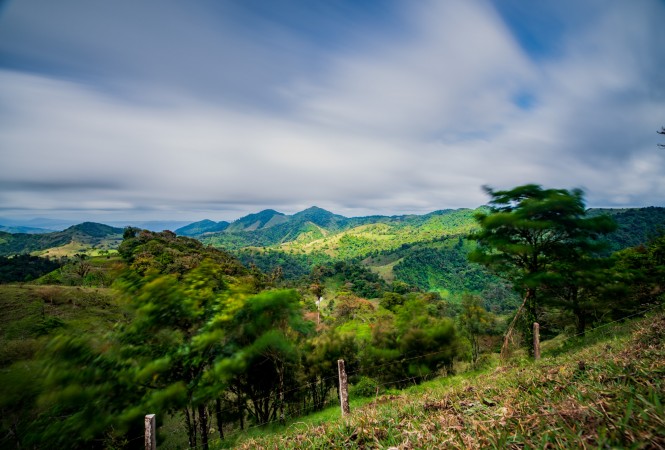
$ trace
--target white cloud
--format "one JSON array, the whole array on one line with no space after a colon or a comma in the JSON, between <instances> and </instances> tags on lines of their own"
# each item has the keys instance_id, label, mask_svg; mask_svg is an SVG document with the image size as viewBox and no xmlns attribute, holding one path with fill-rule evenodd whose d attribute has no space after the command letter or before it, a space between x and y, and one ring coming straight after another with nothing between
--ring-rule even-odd
<instances>
[{"instance_id":1,"label":"white cloud","mask_svg":"<svg viewBox=\"0 0 665 450\"><path fill-rule=\"evenodd\" d=\"M309 44L294 44L303 54L290 60L296 64L271 79L268 73L251 76L246 88L259 79L270 79L268 86L255 85L278 102L258 110L254 101L240 109L237 100L226 102L213 92L207 100L189 85L170 85L166 78L157 83L119 78L103 85L0 69L0 147L2 151L3 208L128 210L127 214L189 214L186 218L231 219L267 206L289 212L314 204L347 214L424 212L449 207L477 206L486 200L479 186L509 187L529 181L555 187L585 187L592 202L602 206L661 204L665 195L663 151L658 154L656 130L665 125L660 72L653 40L663 35L657 17L665 17L662 6L628 7L620 1L599 9L583 29L570 30L556 56L538 63L529 59L497 13L486 2L410 2L404 17L404 29L393 35L362 33L353 49L344 47L318 57L317 70L311 71L301 59ZM265 37L242 46L244 62L270 54L267 48L254 49ZM196 71L196 61L186 58L187 44L176 45L173 57L195 65L186 71ZM533 98L533 105L521 108L514 99L523 93ZM277 63L280 55L272 55L255 68ZM221 92L237 85L220 80ZM237 82L243 72L230 68ZM273 36L288 36L279 30Z\"/></svg>"}]
</instances>

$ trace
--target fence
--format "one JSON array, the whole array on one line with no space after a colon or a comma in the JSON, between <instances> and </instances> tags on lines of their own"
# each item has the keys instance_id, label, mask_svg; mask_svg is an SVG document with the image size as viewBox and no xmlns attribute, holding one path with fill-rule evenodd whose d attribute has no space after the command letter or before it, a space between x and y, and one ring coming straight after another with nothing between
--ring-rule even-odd
<instances>
[{"instance_id":1,"label":"fence","mask_svg":"<svg viewBox=\"0 0 665 450\"><path fill-rule=\"evenodd\" d=\"M338 363L338 374L311 383L307 383L297 388L286 390L282 393L262 398L258 401L275 400L281 395L308 389L315 385L337 378L339 382L338 387L339 401L342 418L350 414L348 390L348 376L360 374L360 369L348 373L345 369L345 361L340 359ZM156 446L155 442L156 428L155 414L145 415L145 434L144 438L146 450L155 450ZM586 335L596 331L627 319L648 313L665 305L659 304L644 310L585 331ZM376 395L378 396L379 388L390 385L400 385L407 382L425 381L437 375L431 374L426 376L411 377L387 382L376 385ZM251 426L226 434L225 439L244 432L271 424L284 422L283 418L257 423ZM534 322L533 327L534 337L533 342L534 360L540 359L541 355L540 351L539 324ZM289 420L304 415L311 407L291 409L291 414L285 419ZM400 359L400 362L404 362L431 357L444 351ZM371 369L376 370L395 364L395 362L372 366ZM208 440L208 446L221 442L224 438ZM582 332L565 338L563 342L582 336ZM230 408L214 412L212 415L231 412ZM334 402L325 399L322 404L324 408ZM193 449L206 447L205 443L191 447ZM139 439L135 437L132 441ZM376 404L377 396L374 402Z\"/></svg>"}]
</instances>

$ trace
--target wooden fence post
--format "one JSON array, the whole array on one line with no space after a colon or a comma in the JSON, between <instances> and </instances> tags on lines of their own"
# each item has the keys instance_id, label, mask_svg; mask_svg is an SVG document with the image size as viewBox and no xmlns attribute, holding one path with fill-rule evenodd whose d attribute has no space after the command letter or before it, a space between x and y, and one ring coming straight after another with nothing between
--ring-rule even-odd
<instances>
[{"instance_id":1,"label":"wooden fence post","mask_svg":"<svg viewBox=\"0 0 665 450\"><path fill-rule=\"evenodd\" d=\"M345 364L343 358L338 361L339 385L339 394L341 406L341 412L342 416L348 415L350 412L348 397L348 388L347 375L345 369Z\"/></svg>"},{"instance_id":2,"label":"wooden fence post","mask_svg":"<svg viewBox=\"0 0 665 450\"><path fill-rule=\"evenodd\" d=\"M156 450L156 423L155 414L149 414L145 416L145 450Z\"/></svg>"},{"instance_id":3,"label":"wooden fence post","mask_svg":"<svg viewBox=\"0 0 665 450\"><path fill-rule=\"evenodd\" d=\"M539 324L535 322L534 324L533 322L533 341L534 355L534 359L536 360L540 359L540 349L539 328Z\"/></svg>"}]
</instances>

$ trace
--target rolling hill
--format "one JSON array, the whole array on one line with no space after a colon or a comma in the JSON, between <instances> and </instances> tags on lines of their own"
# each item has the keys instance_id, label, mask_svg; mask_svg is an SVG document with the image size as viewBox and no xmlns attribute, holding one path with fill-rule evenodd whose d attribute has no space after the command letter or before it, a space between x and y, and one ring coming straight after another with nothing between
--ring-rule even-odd
<instances>
[{"instance_id":1,"label":"rolling hill","mask_svg":"<svg viewBox=\"0 0 665 450\"><path fill-rule=\"evenodd\" d=\"M467 261L466 256L475 244L464 237L477 226L473 215L481 209L442 210L423 215L377 216L347 218L313 206L299 213L289 216L269 209L240 219L221 232L206 233L193 236L205 243L235 252L245 264L254 264L268 274L279 267L285 279L296 279L307 274L313 266L341 260L361 263L384 278L387 282L400 281L416 286L425 291L436 291L445 296L458 295L465 291L480 292L495 292L498 304L505 304L506 288L482 268ZM665 208L650 207L627 209L590 209L589 215L609 214L618 222L619 228L607 237L610 252L645 243L665 229Z\"/></svg>"},{"instance_id":2,"label":"rolling hill","mask_svg":"<svg viewBox=\"0 0 665 450\"><path fill-rule=\"evenodd\" d=\"M347 217L314 206L290 216L271 209L247 215L233 222L205 220L192 223L176 230L176 234L196 238L205 244L235 252L245 264L254 264L267 273L279 266L285 278L296 279L308 273L314 265L343 260L364 264L389 282L400 280L414 284L422 289L445 291L444 283L468 287L478 275L476 269L459 263L473 244L463 239L476 225L473 215L480 209L441 210L422 215ZM101 250L116 249L122 240L123 229L86 222L61 231L38 234L0 232L0 256L29 253L53 256L62 256ZM589 209L589 215L610 214L617 222L620 228L608 237L610 250L614 251L644 243L665 230L665 208L659 207L625 209ZM461 247L455 245L461 237Z\"/></svg>"},{"instance_id":3,"label":"rolling hill","mask_svg":"<svg viewBox=\"0 0 665 450\"><path fill-rule=\"evenodd\" d=\"M32 234L20 233L16 234L0 232L0 256L5 256L17 254L33 253L54 256L63 256L78 253L85 253L93 249L102 250L116 249L122 240L123 229L111 227L107 225L90 222L85 222L70 227L62 231L38 234Z\"/></svg>"}]
</instances>

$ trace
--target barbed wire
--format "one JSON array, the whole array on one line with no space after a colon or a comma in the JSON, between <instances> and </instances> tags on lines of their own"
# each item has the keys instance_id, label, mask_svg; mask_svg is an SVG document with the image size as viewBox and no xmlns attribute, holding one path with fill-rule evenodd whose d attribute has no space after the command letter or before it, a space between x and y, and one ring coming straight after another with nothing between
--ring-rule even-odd
<instances>
[{"instance_id":1,"label":"barbed wire","mask_svg":"<svg viewBox=\"0 0 665 450\"><path fill-rule=\"evenodd\" d=\"M595 331L609 326L613 324L619 323L633 317L644 315L654 310L665 306L665 303L660 303L651 307L637 312L606 323L600 325L596 327L589 329L585 329L585 331L574 334L561 339L561 342L564 343L573 339L577 337L584 336L591 333L595 332Z\"/></svg>"},{"instance_id":2,"label":"barbed wire","mask_svg":"<svg viewBox=\"0 0 665 450\"><path fill-rule=\"evenodd\" d=\"M293 409L289 408L289 413L284 415L284 419L278 418L253 424L241 429L237 429L224 433L224 438L216 438L208 441L208 446L221 442L225 440L258 428L277 423L284 424L290 420L300 417L307 411L322 410L336 402L328 399L320 403L314 403L310 405ZM404 358L382 364L363 367L346 373L350 376L375 371L385 367L431 357L447 352L447 349L435 352ZM322 384L333 379L337 379L339 375L333 375L293 388L287 389L282 392L258 398L254 402L273 401L281 401L281 396L290 393L303 391L309 389L313 386ZM661 303L648 308L587 330L583 333L577 333L562 340L564 342L626 320L630 318L646 314L665 305ZM376 406L379 388L391 385L397 385L407 382L421 382L433 379L438 373L432 372L428 374L387 381L374 385L378 392L372 405ZM239 411L237 406L216 411L209 411L208 422L212 424L214 418L219 414ZM206 444L198 444L191 449L203 448ZM145 438L140 436L128 442ZM285 401L286 406L290 404ZM512 416L507 419L516 417Z\"/></svg>"},{"instance_id":3,"label":"barbed wire","mask_svg":"<svg viewBox=\"0 0 665 450\"><path fill-rule=\"evenodd\" d=\"M284 420L278 418L254 424L243 429L238 429L224 434L224 438L216 438L212 440L208 440L208 446L214 444L223 442L225 440L247 432L259 428L274 424L282 424L298 417L302 417L302 413L313 408L314 406L303 408L298 408L291 411L291 414L285 415ZM425 381L433 378L436 374L428 374L421 376L414 376L397 380L390 381L376 385L377 389L380 387L408 382L415 382L416 380ZM331 405L336 402L327 400L323 402L321 410L325 409L326 406ZM204 448L206 444L198 444L195 446L190 449ZM376 396L374 402L374 408L376 405ZM211 417L215 416L211 413Z\"/></svg>"},{"instance_id":4,"label":"barbed wire","mask_svg":"<svg viewBox=\"0 0 665 450\"><path fill-rule=\"evenodd\" d=\"M585 335L585 334L590 333L594 331L625 320L636 316L643 315L656 309L665 306L665 303L661 303L647 309L615 320L598 326L594 328L572 335L563 339L564 342L573 338Z\"/></svg>"},{"instance_id":5,"label":"barbed wire","mask_svg":"<svg viewBox=\"0 0 665 450\"><path fill-rule=\"evenodd\" d=\"M247 432L256 429L269 425L278 423L285 424L290 420L302 416L301 414L306 410L314 408L313 407L301 408L295 410L295 414L285 415L284 420L278 418L254 424L241 429L237 429L229 432L224 432L224 438L218 437L208 441L208 446L213 444L220 443L230 438ZM191 449L203 448L207 444L197 444L196 446L188 447ZM330 401L325 401L322 406L325 408L328 405L334 403Z\"/></svg>"},{"instance_id":6,"label":"barbed wire","mask_svg":"<svg viewBox=\"0 0 665 450\"><path fill-rule=\"evenodd\" d=\"M255 423L243 429L235 429L226 433L224 438L219 438L208 441L208 445L214 444L246 432L272 424L287 422L301 416L309 411L323 410L335 402L330 397L331 387L323 394L326 398L321 402L315 402L294 408L295 403L286 401L284 403L288 410L288 414L285 413L284 418L276 418L271 420ZM447 349L419 355L409 356L410 352L395 360L384 363L361 367L347 372L347 376L352 376L372 373L389 366L393 366L436 356L447 352ZM266 401L281 402L283 396L306 391L315 386L325 385L329 381L339 379L338 373L305 383L296 387L292 387L280 392L255 399L254 402L262 402ZM631 318L643 315L664 307L665 303L658 303L641 310L571 335L564 338L559 342L564 343L581 336L591 334ZM438 374L433 372L428 374L387 381L375 384L378 397L378 388L410 382L414 383L430 380ZM232 412L237 412L240 408L236 407L225 408L219 411L210 411L208 417L211 426L217 415ZM52 416L60 420L67 420L77 413ZM145 439L144 435L128 438L127 443L132 443ZM5 435L0 439L2 443L11 441L11 436ZM191 448L200 448L205 445L201 444Z\"/></svg>"}]
</instances>

